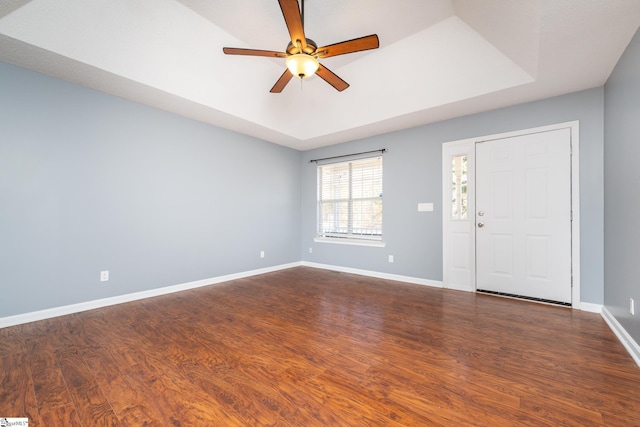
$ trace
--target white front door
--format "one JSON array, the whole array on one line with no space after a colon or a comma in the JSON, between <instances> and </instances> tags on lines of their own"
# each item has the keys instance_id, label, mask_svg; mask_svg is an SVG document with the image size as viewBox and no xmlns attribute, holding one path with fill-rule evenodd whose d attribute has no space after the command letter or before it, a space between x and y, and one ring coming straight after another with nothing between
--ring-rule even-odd
<instances>
[{"instance_id":1,"label":"white front door","mask_svg":"<svg viewBox=\"0 0 640 427\"><path fill-rule=\"evenodd\" d=\"M475 216L476 264L476 289L491 291L568 303L572 302L571 264L571 131L567 128L481 142L476 144L476 185Z\"/></svg>"}]
</instances>

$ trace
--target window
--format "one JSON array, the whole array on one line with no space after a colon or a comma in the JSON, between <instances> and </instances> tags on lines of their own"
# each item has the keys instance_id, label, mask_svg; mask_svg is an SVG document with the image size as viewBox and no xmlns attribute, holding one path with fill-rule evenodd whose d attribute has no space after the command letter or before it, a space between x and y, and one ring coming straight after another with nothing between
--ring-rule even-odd
<instances>
[{"instance_id":1,"label":"window","mask_svg":"<svg viewBox=\"0 0 640 427\"><path fill-rule=\"evenodd\" d=\"M317 166L318 186L318 217L317 226L318 238L333 241L370 243L381 242L382 238L382 157L374 157L338 163L321 165Z\"/></svg>"},{"instance_id":2,"label":"window","mask_svg":"<svg viewBox=\"0 0 640 427\"><path fill-rule=\"evenodd\" d=\"M454 156L452 159L452 200L451 219L458 220L468 220L468 215L467 208L468 204L467 195L467 188L468 184L467 175L468 167L467 156Z\"/></svg>"}]
</instances>

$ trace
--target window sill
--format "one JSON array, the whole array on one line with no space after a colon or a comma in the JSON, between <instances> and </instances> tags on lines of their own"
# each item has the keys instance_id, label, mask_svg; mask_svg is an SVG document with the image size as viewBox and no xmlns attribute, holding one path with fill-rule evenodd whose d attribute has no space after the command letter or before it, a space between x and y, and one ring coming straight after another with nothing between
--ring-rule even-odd
<instances>
[{"instance_id":1,"label":"window sill","mask_svg":"<svg viewBox=\"0 0 640 427\"><path fill-rule=\"evenodd\" d=\"M324 238L316 237L313 242L322 243L336 244L349 245L361 246L376 247L385 247L386 243L382 241L376 240L353 239L341 238Z\"/></svg>"}]
</instances>

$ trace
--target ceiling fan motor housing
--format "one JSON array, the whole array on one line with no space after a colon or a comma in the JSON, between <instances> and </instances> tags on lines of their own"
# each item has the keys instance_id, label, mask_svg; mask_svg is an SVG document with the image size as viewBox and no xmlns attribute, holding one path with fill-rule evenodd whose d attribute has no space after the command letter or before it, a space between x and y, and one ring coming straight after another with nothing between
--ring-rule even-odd
<instances>
[{"instance_id":1,"label":"ceiling fan motor housing","mask_svg":"<svg viewBox=\"0 0 640 427\"><path fill-rule=\"evenodd\" d=\"M295 45L291 42L288 43L286 51L289 55L298 54L298 53L313 54L317 49L317 44L312 40L308 38L305 38L306 42L306 48L302 49Z\"/></svg>"}]
</instances>

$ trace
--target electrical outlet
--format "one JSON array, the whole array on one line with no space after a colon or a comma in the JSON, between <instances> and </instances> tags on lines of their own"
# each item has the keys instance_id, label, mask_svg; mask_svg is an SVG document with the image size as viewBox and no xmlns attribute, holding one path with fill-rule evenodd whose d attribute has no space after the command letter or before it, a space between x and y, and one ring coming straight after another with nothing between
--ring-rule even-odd
<instances>
[{"instance_id":1,"label":"electrical outlet","mask_svg":"<svg viewBox=\"0 0 640 427\"><path fill-rule=\"evenodd\" d=\"M265 251L261 251L260 254L260 258L264 258L265 256Z\"/></svg>"},{"instance_id":2,"label":"electrical outlet","mask_svg":"<svg viewBox=\"0 0 640 427\"><path fill-rule=\"evenodd\" d=\"M635 303L633 298L630 298L630 313L631 315L635 315Z\"/></svg>"},{"instance_id":3,"label":"electrical outlet","mask_svg":"<svg viewBox=\"0 0 640 427\"><path fill-rule=\"evenodd\" d=\"M388 257L388 261L389 263L393 263L394 261L394 257L393 255L389 255Z\"/></svg>"},{"instance_id":4,"label":"electrical outlet","mask_svg":"<svg viewBox=\"0 0 640 427\"><path fill-rule=\"evenodd\" d=\"M309 247L308 251L310 254L313 253L313 248L311 247Z\"/></svg>"},{"instance_id":5,"label":"electrical outlet","mask_svg":"<svg viewBox=\"0 0 640 427\"><path fill-rule=\"evenodd\" d=\"M103 282L109 281L109 271L101 271L100 274L100 281Z\"/></svg>"}]
</instances>

